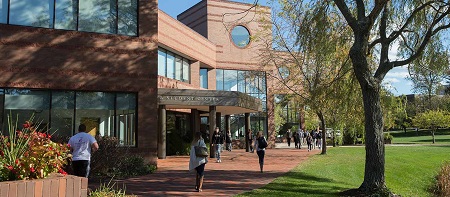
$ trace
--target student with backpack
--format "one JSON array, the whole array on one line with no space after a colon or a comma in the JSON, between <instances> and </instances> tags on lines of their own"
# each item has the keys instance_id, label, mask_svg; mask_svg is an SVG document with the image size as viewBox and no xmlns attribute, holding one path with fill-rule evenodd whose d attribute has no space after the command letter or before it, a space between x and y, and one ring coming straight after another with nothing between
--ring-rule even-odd
<instances>
[{"instance_id":1,"label":"student with backpack","mask_svg":"<svg viewBox=\"0 0 450 197\"><path fill-rule=\"evenodd\" d=\"M260 170L261 174L263 171L264 159L265 153L265 149L268 145L267 142L268 141L264 138L262 130L257 133L257 136L254 144L254 148L257 152L258 158L259 158Z\"/></svg>"}]
</instances>

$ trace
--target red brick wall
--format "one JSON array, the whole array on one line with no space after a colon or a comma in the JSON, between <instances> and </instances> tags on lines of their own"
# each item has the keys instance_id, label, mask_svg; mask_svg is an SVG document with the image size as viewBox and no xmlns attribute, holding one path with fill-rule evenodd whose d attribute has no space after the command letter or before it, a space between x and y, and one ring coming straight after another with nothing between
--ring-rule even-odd
<instances>
[{"instance_id":1,"label":"red brick wall","mask_svg":"<svg viewBox=\"0 0 450 197\"><path fill-rule=\"evenodd\" d=\"M88 179L86 178L78 177L70 175L65 175L55 174L48 178L32 180L20 181L12 181L0 182L0 197L23 197L27 196L36 197L68 196L77 197L86 197L88 188Z\"/></svg>"},{"instance_id":2,"label":"red brick wall","mask_svg":"<svg viewBox=\"0 0 450 197\"><path fill-rule=\"evenodd\" d=\"M49 29L0 24L0 72L0 87L76 90L95 91L109 91L134 92L138 94L138 103L137 148L136 152L144 153L145 158L156 164L157 136L157 97L157 21L158 17L157 0L139 0L139 37L135 37Z\"/></svg>"}]
</instances>

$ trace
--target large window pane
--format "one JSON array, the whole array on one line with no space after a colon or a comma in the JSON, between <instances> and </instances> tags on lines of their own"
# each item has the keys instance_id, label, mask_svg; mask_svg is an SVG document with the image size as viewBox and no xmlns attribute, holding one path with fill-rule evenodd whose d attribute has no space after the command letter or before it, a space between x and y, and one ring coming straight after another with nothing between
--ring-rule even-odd
<instances>
[{"instance_id":1,"label":"large window pane","mask_svg":"<svg viewBox=\"0 0 450 197\"><path fill-rule=\"evenodd\" d=\"M175 61L175 79L181 81L182 77L182 58L180 56L176 56Z\"/></svg>"},{"instance_id":2,"label":"large window pane","mask_svg":"<svg viewBox=\"0 0 450 197\"><path fill-rule=\"evenodd\" d=\"M190 65L188 60L187 59L183 59L183 76L182 81L185 82L190 82Z\"/></svg>"},{"instance_id":3,"label":"large window pane","mask_svg":"<svg viewBox=\"0 0 450 197\"><path fill-rule=\"evenodd\" d=\"M224 85L223 87L224 81L224 70L220 69L217 69L216 72L216 90L224 90Z\"/></svg>"},{"instance_id":4,"label":"large window pane","mask_svg":"<svg viewBox=\"0 0 450 197\"><path fill-rule=\"evenodd\" d=\"M54 0L10 0L10 14L9 23L11 24L28 26L41 27L51 28L53 26L52 21L53 23L53 14Z\"/></svg>"},{"instance_id":5,"label":"large window pane","mask_svg":"<svg viewBox=\"0 0 450 197\"><path fill-rule=\"evenodd\" d=\"M87 128L87 132L93 135L110 135L111 131L114 131L114 93L96 92L76 92L76 119L75 123L77 128L80 123L85 124Z\"/></svg>"},{"instance_id":6,"label":"large window pane","mask_svg":"<svg viewBox=\"0 0 450 197\"><path fill-rule=\"evenodd\" d=\"M7 13L8 7L8 0L0 0L0 23L7 23L7 15L8 11Z\"/></svg>"},{"instance_id":7,"label":"large window pane","mask_svg":"<svg viewBox=\"0 0 450 197\"><path fill-rule=\"evenodd\" d=\"M116 33L116 27L115 23L116 17L116 0L98 0L94 1L90 0L79 0L79 30L82 31L94 32L103 33Z\"/></svg>"},{"instance_id":8,"label":"large window pane","mask_svg":"<svg viewBox=\"0 0 450 197\"><path fill-rule=\"evenodd\" d=\"M57 29L76 30L77 15L78 1L79 0L56 0L55 10L56 8L55 17L55 29Z\"/></svg>"},{"instance_id":9,"label":"large window pane","mask_svg":"<svg viewBox=\"0 0 450 197\"><path fill-rule=\"evenodd\" d=\"M116 111L117 123L116 127L118 132L116 136L119 138L121 145L128 146L136 146L136 134L135 130L136 114L136 94L131 94L121 93L117 95L117 99L116 103L117 109Z\"/></svg>"},{"instance_id":10,"label":"large window pane","mask_svg":"<svg viewBox=\"0 0 450 197\"><path fill-rule=\"evenodd\" d=\"M246 80L247 71L238 71L238 91L244 93L246 93L246 83L245 78Z\"/></svg>"},{"instance_id":11,"label":"large window pane","mask_svg":"<svg viewBox=\"0 0 450 197\"><path fill-rule=\"evenodd\" d=\"M167 73L166 77L169 78L170 78L174 79L175 75L175 68L174 70L175 64L175 58L173 53L167 52Z\"/></svg>"},{"instance_id":12,"label":"large window pane","mask_svg":"<svg viewBox=\"0 0 450 197\"><path fill-rule=\"evenodd\" d=\"M137 0L118 0L118 34L120 34L132 36L136 36L137 34Z\"/></svg>"},{"instance_id":13,"label":"large window pane","mask_svg":"<svg viewBox=\"0 0 450 197\"><path fill-rule=\"evenodd\" d=\"M23 89L5 89L5 104L4 117L11 116L15 122L17 116L18 119L18 124L22 124L26 121L33 117L33 123L39 131L48 131L49 127L49 111L50 97L48 91L44 91ZM4 130L6 130L7 124L4 124Z\"/></svg>"},{"instance_id":14,"label":"large window pane","mask_svg":"<svg viewBox=\"0 0 450 197\"><path fill-rule=\"evenodd\" d=\"M203 88L208 89L208 69L200 69L200 87Z\"/></svg>"},{"instance_id":15,"label":"large window pane","mask_svg":"<svg viewBox=\"0 0 450 197\"><path fill-rule=\"evenodd\" d=\"M51 116L51 129L57 131L56 134L60 136L69 137L73 135L75 130L73 126L75 93L72 91L53 91L52 94L52 98L51 105L52 103Z\"/></svg>"},{"instance_id":16,"label":"large window pane","mask_svg":"<svg viewBox=\"0 0 450 197\"><path fill-rule=\"evenodd\" d=\"M163 76L165 77L166 75L166 54L164 50L160 49L158 49L158 75Z\"/></svg>"},{"instance_id":17,"label":"large window pane","mask_svg":"<svg viewBox=\"0 0 450 197\"><path fill-rule=\"evenodd\" d=\"M237 91L237 70L224 70L224 90L229 91Z\"/></svg>"}]
</instances>

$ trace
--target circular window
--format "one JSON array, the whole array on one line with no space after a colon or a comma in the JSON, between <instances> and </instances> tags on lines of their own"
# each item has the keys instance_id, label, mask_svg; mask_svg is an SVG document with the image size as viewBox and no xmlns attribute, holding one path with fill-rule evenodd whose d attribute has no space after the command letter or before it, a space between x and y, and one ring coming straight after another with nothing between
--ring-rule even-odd
<instances>
[{"instance_id":1,"label":"circular window","mask_svg":"<svg viewBox=\"0 0 450 197\"><path fill-rule=\"evenodd\" d=\"M231 36L233 41L235 45L241 48L243 48L247 46L249 44L250 40L250 34L248 30L243 26L235 26L231 32Z\"/></svg>"}]
</instances>

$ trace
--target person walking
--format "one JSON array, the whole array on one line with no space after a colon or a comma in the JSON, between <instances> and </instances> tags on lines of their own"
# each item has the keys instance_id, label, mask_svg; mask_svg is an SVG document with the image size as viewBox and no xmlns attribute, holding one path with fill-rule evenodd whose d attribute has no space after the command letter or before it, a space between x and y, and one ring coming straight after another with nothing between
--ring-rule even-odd
<instances>
[{"instance_id":1,"label":"person walking","mask_svg":"<svg viewBox=\"0 0 450 197\"><path fill-rule=\"evenodd\" d=\"M250 148L250 152L252 152L253 154L254 150L252 145L253 141L253 133L250 128L249 130L248 128L247 136L248 144Z\"/></svg>"},{"instance_id":2,"label":"person walking","mask_svg":"<svg viewBox=\"0 0 450 197\"><path fill-rule=\"evenodd\" d=\"M212 146L216 147L215 148L215 156L217 160L216 162L219 163L221 163L221 156L222 146L224 142L224 137L222 133L219 129L219 127L216 127L216 128L213 135L212 140Z\"/></svg>"},{"instance_id":3,"label":"person walking","mask_svg":"<svg viewBox=\"0 0 450 197\"><path fill-rule=\"evenodd\" d=\"M290 129L288 129L286 133L286 136L288 147L290 147L291 137L292 139L292 133Z\"/></svg>"},{"instance_id":4,"label":"person walking","mask_svg":"<svg viewBox=\"0 0 450 197\"><path fill-rule=\"evenodd\" d=\"M308 150L308 152L312 150L312 146L313 140L310 134L308 132L306 139Z\"/></svg>"},{"instance_id":5,"label":"person walking","mask_svg":"<svg viewBox=\"0 0 450 197\"><path fill-rule=\"evenodd\" d=\"M298 148L301 149L303 142L303 137L304 139L303 135L303 131L300 129L298 129L297 133L299 140Z\"/></svg>"},{"instance_id":6,"label":"person walking","mask_svg":"<svg viewBox=\"0 0 450 197\"><path fill-rule=\"evenodd\" d=\"M256 151L259 159L260 171L262 174L263 172L264 161L265 151L267 146L267 142L264 136L262 131L259 131L257 134L256 140L255 141L254 148Z\"/></svg>"},{"instance_id":7,"label":"person walking","mask_svg":"<svg viewBox=\"0 0 450 197\"><path fill-rule=\"evenodd\" d=\"M70 150L72 154L72 165L75 177L76 176L84 177L88 178L90 170L90 164L91 154L99 149L99 145L94 137L86 132L86 127L84 124L80 124L78 129L78 133L70 138L68 144L70 146Z\"/></svg>"},{"instance_id":8,"label":"person walking","mask_svg":"<svg viewBox=\"0 0 450 197\"><path fill-rule=\"evenodd\" d=\"M226 142L227 150L230 151L232 150L232 138L230 130L228 130L226 136Z\"/></svg>"},{"instance_id":9,"label":"person walking","mask_svg":"<svg viewBox=\"0 0 450 197\"><path fill-rule=\"evenodd\" d=\"M189 166L189 171L192 172L195 168L196 174L196 178L195 189L199 192L203 191L202 190L203 183L204 177L204 173L205 165L208 161L207 162L207 157L197 157L195 151L195 146L205 147L206 149L206 145L202 136L201 132L196 132L193 140L191 143L190 157Z\"/></svg>"},{"instance_id":10,"label":"person walking","mask_svg":"<svg viewBox=\"0 0 450 197\"><path fill-rule=\"evenodd\" d=\"M294 132L293 135L295 145L295 149L299 148L298 147L299 141L298 133L296 132Z\"/></svg>"}]
</instances>

